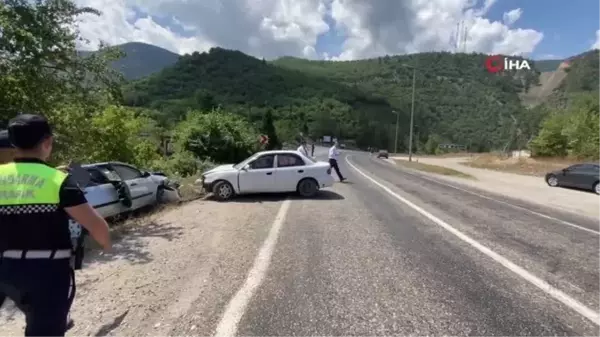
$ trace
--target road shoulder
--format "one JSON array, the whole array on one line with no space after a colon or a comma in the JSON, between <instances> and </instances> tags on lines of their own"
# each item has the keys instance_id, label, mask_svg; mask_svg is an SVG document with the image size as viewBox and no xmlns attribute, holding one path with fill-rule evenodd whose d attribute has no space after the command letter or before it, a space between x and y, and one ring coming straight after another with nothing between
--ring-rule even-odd
<instances>
[{"instance_id":1,"label":"road shoulder","mask_svg":"<svg viewBox=\"0 0 600 337\"><path fill-rule=\"evenodd\" d=\"M466 179L449 176L427 174L452 183L458 183L477 188L489 192L501 194L508 197L564 211L597 219L600 219L600 205L598 196L592 193L561 188L552 188L546 185L542 178L534 177L483 169L474 168L460 164L466 158L418 158L419 162L445 167L466 173L477 179ZM407 157L395 157L392 159L407 160Z\"/></svg>"},{"instance_id":2,"label":"road shoulder","mask_svg":"<svg viewBox=\"0 0 600 337\"><path fill-rule=\"evenodd\" d=\"M144 223L123 234L121 239L116 241L111 254L97 254L90 256L84 269L77 272L77 294L71 313L76 325L68 335L94 335L98 334L135 335L181 335L188 334L211 335L223 308L242 283L281 203L277 201L259 203L245 198L238 202L223 203L199 200L149 217ZM2 335L22 335L24 326L23 314L9 307L0 311L0 320Z\"/></svg>"}]
</instances>

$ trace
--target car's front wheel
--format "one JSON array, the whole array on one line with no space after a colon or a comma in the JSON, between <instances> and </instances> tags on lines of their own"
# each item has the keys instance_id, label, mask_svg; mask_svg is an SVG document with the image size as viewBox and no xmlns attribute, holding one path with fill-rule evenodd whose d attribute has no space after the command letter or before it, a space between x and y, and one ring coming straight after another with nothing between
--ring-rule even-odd
<instances>
[{"instance_id":1,"label":"car's front wheel","mask_svg":"<svg viewBox=\"0 0 600 337\"><path fill-rule=\"evenodd\" d=\"M231 184L225 181L220 181L216 183L215 183L213 187L213 191L212 191L217 200L224 201L231 199L234 195L235 193Z\"/></svg>"},{"instance_id":2,"label":"car's front wheel","mask_svg":"<svg viewBox=\"0 0 600 337\"><path fill-rule=\"evenodd\" d=\"M546 181L549 186L553 187L557 187L558 185L558 179L555 175L551 175L547 177Z\"/></svg>"},{"instance_id":3,"label":"car's front wheel","mask_svg":"<svg viewBox=\"0 0 600 337\"><path fill-rule=\"evenodd\" d=\"M299 194L303 197L308 197L306 198L314 197L318 192L318 186L317 182L313 179L312 178L308 178L300 181L297 188Z\"/></svg>"},{"instance_id":4,"label":"car's front wheel","mask_svg":"<svg viewBox=\"0 0 600 337\"><path fill-rule=\"evenodd\" d=\"M593 189L596 194L600 195L600 183L598 182L597 182L593 185Z\"/></svg>"}]
</instances>

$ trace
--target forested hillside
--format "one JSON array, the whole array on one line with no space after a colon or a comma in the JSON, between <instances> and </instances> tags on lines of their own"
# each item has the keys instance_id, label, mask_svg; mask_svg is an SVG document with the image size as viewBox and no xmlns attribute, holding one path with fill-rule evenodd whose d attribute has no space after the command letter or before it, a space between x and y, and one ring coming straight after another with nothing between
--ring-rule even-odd
<instances>
[{"instance_id":1,"label":"forested hillside","mask_svg":"<svg viewBox=\"0 0 600 337\"><path fill-rule=\"evenodd\" d=\"M178 58L172 66L151 68L159 72L133 82L124 83L116 65L123 48L109 47L81 58L74 46L82 38L73 27L82 13L100 15L93 8L77 8L73 1L63 0L63 6L51 6L44 2L13 0L7 3L0 2L0 57L0 129L16 114L26 112L43 113L54 123L57 135L52 160L54 165L71 161L89 162L116 160L180 175L195 174L206 161L237 161L259 149L258 137L262 132L270 135L269 149L280 146L278 140L293 141L301 132L314 139L327 134L354 141L361 147L394 148L395 110L400 114L398 150L406 150L411 106L412 74L415 66L415 150L435 150L440 142L462 143L474 151L529 147L538 155L598 158L598 51L583 54L572 60L568 76L547 103L530 110L523 108L517 94L533 86L539 80L536 72L506 73L492 76L483 69L483 54L426 53L347 62L312 61L289 58L268 62L238 52L216 48L207 53L196 53ZM164 141L172 138L174 152L166 154Z\"/></svg>"},{"instance_id":2,"label":"forested hillside","mask_svg":"<svg viewBox=\"0 0 600 337\"><path fill-rule=\"evenodd\" d=\"M316 136L329 134L354 139L365 145L375 137L380 137L379 143L388 143L388 133L378 134L393 117L391 113L392 108L385 99L356 90L327 79L313 77L298 71L281 68L264 61L248 56L240 52L214 48L208 53L196 53L182 57L179 62L155 75L131 84L125 91L126 105L151 108L159 112L157 117L166 125L182 118L188 109L210 109L216 106L221 106L227 110L247 117L254 122L261 120L267 110L272 110L281 138L292 138L301 130Z\"/></svg>"},{"instance_id":3,"label":"forested hillside","mask_svg":"<svg viewBox=\"0 0 600 337\"><path fill-rule=\"evenodd\" d=\"M593 50L570 58L566 76L562 83L553 93L547 102L531 110L529 116L533 118L532 125L542 119L539 134L530 144L535 154L543 156L564 156L568 155L580 157L597 159L599 154L600 111L598 90L600 85L599 76L600 69L599 60L599 50Z\"/></svg>"},{"instance_id":4,"label":"forested hillside","mask_svg":"<svg viewBox=\"0 0 600 337\"><path fill-rule=\"evenodd\" d=\"M515 127L515 122L523 112L517 93L524 90L538 79L527 72L497 76L487 73L483 66L485 54L427 53L348 62L311 61L292 58L283 58L271 63L248 56L240 52L216 48L207 53L196 53L182 57L175 65L145 79L131 84L125 91L125 101L127 105L150 108L161 111L161 118L166 121L180 118L187 109L208 108L215 104L258 120L266 109L274 109L279 132L286 138L305 128L315 138L327 135L356 140L358 146L392 147L396 117L391 110L400 111L400 129L399 150L405 150L407 144L412 85L412 69L406 66L416 65L415 116L416 147L430 140L463 144L480 151L504 147Z\"/></svg>"}]
</instances>

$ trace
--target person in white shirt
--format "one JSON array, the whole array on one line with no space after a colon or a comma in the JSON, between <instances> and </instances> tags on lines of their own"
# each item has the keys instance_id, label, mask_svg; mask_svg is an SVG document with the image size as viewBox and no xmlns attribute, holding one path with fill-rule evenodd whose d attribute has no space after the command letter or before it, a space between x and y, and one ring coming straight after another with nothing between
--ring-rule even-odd
<instances>
[{"instance_id":1,"label":"person in white shirt","mask_svg":"<svg viewBox=\"0 0 600 337\"><path fill-rule=\"evenodd\" d=\"M307 157L309 157L308 154L306 147L306 143L304 140L298 148L297 151L301 153Z\"/></svg>"},{"instance_id":2,"label":"person in white shirt","mask_svg":"<svg viewBox=\"0 0 600 337\"><path fill-rule=\"evenodd\" d=\"M347 179L343 177L339 169L338 165L337 160L339 156L339 152L337 148L337 141L330 147L329 152L329 161L330 165L336 172L340 180L340 182L342 182Z\"/></svg>"}]
</instances>

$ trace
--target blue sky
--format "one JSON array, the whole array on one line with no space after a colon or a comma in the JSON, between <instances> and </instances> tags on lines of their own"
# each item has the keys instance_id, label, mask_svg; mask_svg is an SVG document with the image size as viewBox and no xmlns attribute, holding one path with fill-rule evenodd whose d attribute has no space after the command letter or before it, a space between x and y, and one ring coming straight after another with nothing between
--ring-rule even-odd
<instances>
[{"instance_id":1,"label":"blue sky","mask_svg":"<svg viewBox=\"0 0 600 337\"><path fill-rule=\"evenodd\" d=\"M599 27L600 6L598 0L575 0L571 2L555 0L502 0L495 3L487 17L493 20L501 20L504 12L520 7L524 10L521 18L515 23L514 27L535 29L544 33L544 38L536 48L533 55L534 59L544 58L548 55L555 55L564 58L581 53L590 49L596 38L595 34Z\"/></svg>"}]
</instances>

